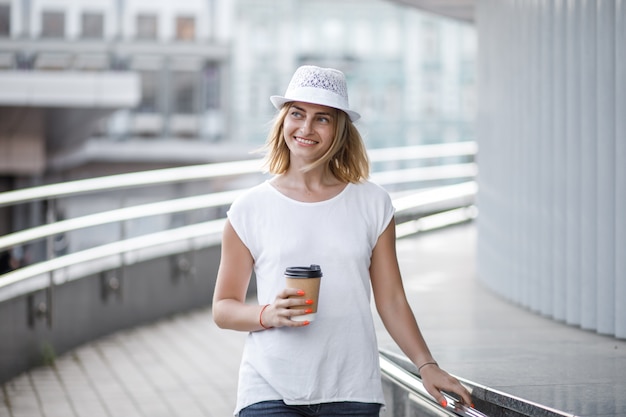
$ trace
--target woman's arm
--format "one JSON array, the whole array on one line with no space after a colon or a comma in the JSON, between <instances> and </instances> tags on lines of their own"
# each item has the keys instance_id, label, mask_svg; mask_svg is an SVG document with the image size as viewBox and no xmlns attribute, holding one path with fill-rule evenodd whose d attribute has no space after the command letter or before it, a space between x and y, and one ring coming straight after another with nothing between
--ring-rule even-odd
<instances>
[{"instance_id":1,"label":"woman's arm","mask_svg":"<svg viewBox=\"0 0 626 417\"><path fill-rule=\"evenodd\" d=\"M249 251L236 233L229 221L227 221L223 231L221 254L221 259L218 271L212 306L214 320L219 327L224 328L243 331L254 331L263 329L258 320L262 306L245 304L246 296L253 268L253 259Z\"/></svg>"},{"instance_id":2,"label":"woman's arm","mask_svg":"<svg viewBox=\"0 0 626 417\"><path fill-rule=\"evenodd\" d=\"M246 304L246 295L253 269L254 260L248 249L241 240L228 220L227 221L223 233L220 265L218 271L212 307L214 321L221 328L243 331L257 331L275 327L287 326L296 327L305 325L309 322L298 322L290 320L291 316L305 314L307 310L298 310L289 308L298 305L304 305L306 301L300 298L287 298L292 295L302 295L295 289L285 289L277 296L273 303L267 306Z\"/></svg>"},{"instance_id":3,"label":"woman's arm","mask_svg":"<svg viewBox=\"0 0 626 417\"><path fill-rule=\"evenodd\" d=\"M418 368L427 363L435 363L423 367L420 371L426 389L439 403L445 406L445 400L440 390L458 393L466 404L471 405L471 397L469 392L453 377L438 367L425 341L406 298L396 254L395 220L393 219L379 238L372 255L370 270L372 286L377 310L387 330L399 347Z\"/></svg>"}]
</instances>

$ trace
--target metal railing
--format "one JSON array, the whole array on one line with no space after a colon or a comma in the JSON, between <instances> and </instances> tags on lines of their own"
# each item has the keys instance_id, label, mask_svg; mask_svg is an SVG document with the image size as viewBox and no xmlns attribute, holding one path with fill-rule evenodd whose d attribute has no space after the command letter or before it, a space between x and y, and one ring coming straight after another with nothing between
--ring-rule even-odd
<instances>
[{"instance_id":1,"label":"metal railing","mask_svg":"<svg viewBox=\"0 0 626 417\"><path fill-rule=\"evenodd\" d=\"M405 355L386 349L379 349L379 356L383 387L386 392L387 406L381 417L392 416L404 416L417 415L421 417L448 417L452 416L471 417L505 416L510 417L529 417L533 416L554 417L574 417L572 414L553 409L488 387L458 376L454 376L469 390L475 408L469 407L462 403L456 394L443 392L447 404L445 408L438 404L425 388L418 369Z\"/></svg>"},{"instance_id":2,"label":"metal railing","mask_svg":"<svg viewBox=\"0 0 626 417\"><path fill-rule=\"evenodd\" d=\"M447 402L446 408L439 405L427 391L423 384L419 375L410 363L389 351L381 350L379 355L381 371L383 378L383 383L390 385L390 389L402 393L391 396L391 403L386 406L391 409L393 415L410 415L406 411L420 410L418 415L425 417L447 417L451 416L474 417L487 417L487 415L476 409L468 407L451 394L444 392L443 394ZM474 387L467 382L463 381L471 393Z\"/></svg>"},{"instance_id":3,"label":"metal railing","mask_svg":"<svg viewBox=\"0 0 626 417\"><path fill-rule=\"evenodd\" d=\"M225 220L224 210L245 189L232 189L112 209L57 221L53 209L60 199L144 188L153 186L174 185L200 181L205 182L262 175L261 160L251 160L163 169L74 181L0 193L0 207L46 201L48 223L0 237L0 252L18 246L47 240L47 258L0 276L0 302L18 296L80 278L92 273L153 258L219 244L221 231ZM397 233L399 237L453 223L466 221L476 216L473 201L477 188L474 180L477 171L474 159L477 150L475 142L457 143L371 150L369 154L373 168L371 179L390 190L397 212L398 226ZM220 212L212 218L185 225L131 237L121 233L119 239L58 256L51 249L53 237L100 226L115 226L123 231L128 221L213 209Z\"/></svg>"}]
</instances>

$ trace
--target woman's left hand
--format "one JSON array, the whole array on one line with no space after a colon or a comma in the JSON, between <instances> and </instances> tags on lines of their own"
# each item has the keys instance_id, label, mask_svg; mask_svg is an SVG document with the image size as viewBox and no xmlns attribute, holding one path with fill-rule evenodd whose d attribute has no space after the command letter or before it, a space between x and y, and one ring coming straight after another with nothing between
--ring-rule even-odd
<instances>
[{"instance_id":1,"label":"woman's left hand","mask_svg":"<svg viewBox=\"0 0 626 417\"><path fill-rule=\"evenodd\" d=\"M470 392L454 377L436 365L429 365L422 368L420 372L423 382L425 388L436 400L443 407L447 407L447 402L441 391L456 393L461 399L464 404L470 407L473 407L473 405Z\"/></svg>"}]
</instances>

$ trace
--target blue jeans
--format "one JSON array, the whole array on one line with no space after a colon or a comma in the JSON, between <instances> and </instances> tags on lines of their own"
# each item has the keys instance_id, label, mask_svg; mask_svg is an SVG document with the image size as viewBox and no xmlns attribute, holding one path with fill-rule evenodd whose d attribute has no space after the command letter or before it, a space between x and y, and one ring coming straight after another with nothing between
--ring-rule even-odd
<instances>
[{"instance_id":1,"label":"blue jeans","mask_svg":"<svg viewBox=\"0 0 626 417\"><path fill-rule=\"evenodd\" d=\"M241 410L238 417L266 417L270 416L289 417L323 417L346 416L373 417L379 417L379 413L381 408L381 404L372 403L350 402L336 402L308 405L297 405L293 406L285 404L282 400L275 400L256 403Z\"/></svg>"}]
</instances>

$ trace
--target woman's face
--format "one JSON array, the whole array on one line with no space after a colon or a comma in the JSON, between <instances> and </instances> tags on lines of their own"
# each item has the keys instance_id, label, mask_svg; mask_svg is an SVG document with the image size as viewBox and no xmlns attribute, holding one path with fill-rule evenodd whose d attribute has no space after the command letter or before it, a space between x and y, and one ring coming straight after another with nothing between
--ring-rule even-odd
<instances>
[{"instance_id":1,"label":"woman's face","mask_svg":"<svg viewBox=\"0 0 626 417\"><path fill-rule=\"evenodd\" d=\"M312 162L323 156L331 146L334 139L337 110L333 108L314 104L299 102L290 103L290 107L284 120L283 129L284 139L291 153L291 159L296 158L300 158L306 163Z\"/></svg>"}]
</instances>

